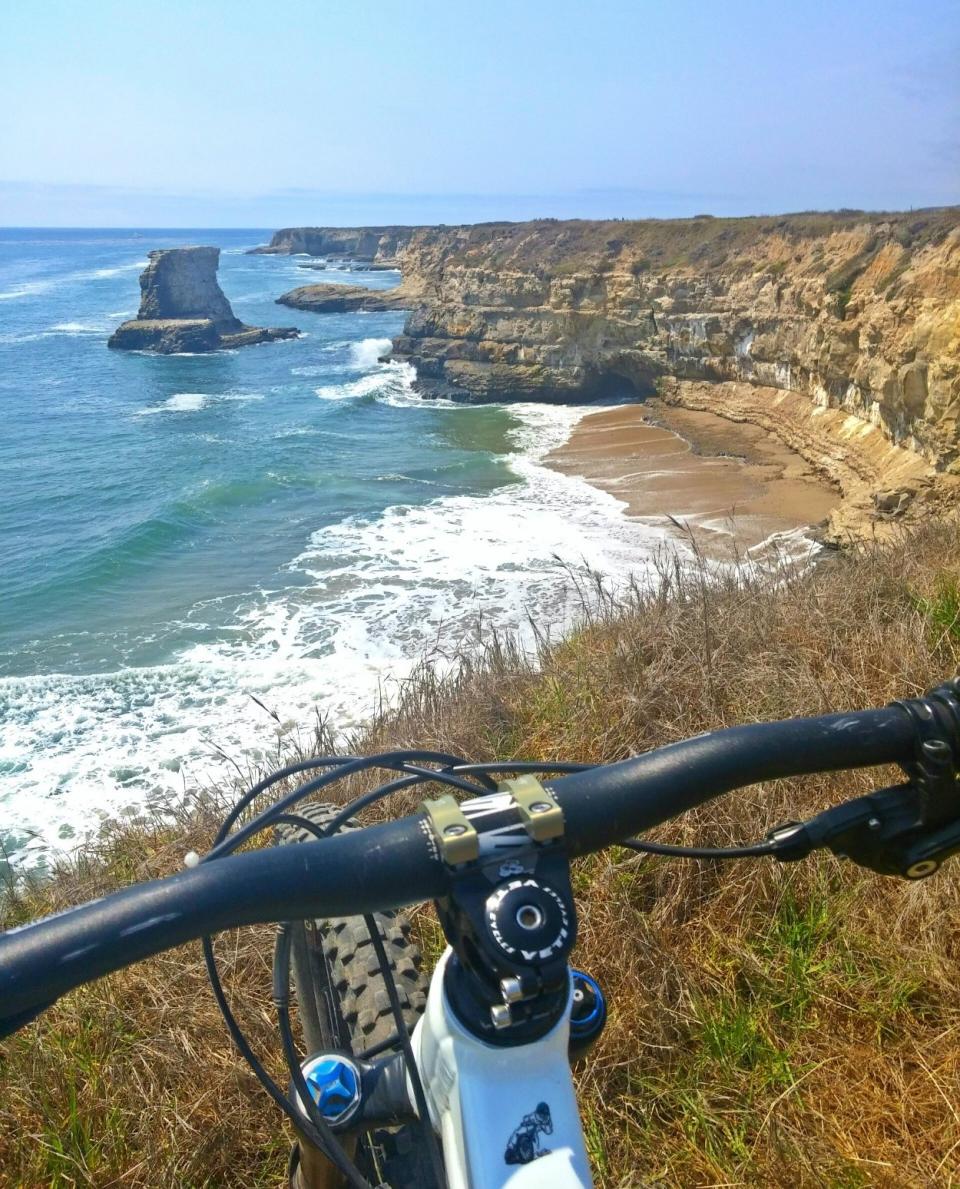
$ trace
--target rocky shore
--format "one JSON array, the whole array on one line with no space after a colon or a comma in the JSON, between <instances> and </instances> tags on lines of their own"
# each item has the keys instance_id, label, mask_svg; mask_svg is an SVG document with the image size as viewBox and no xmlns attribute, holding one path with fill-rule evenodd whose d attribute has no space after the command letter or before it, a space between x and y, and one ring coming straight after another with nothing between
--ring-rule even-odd
<instances>
[{"instance_id":1,"label":"rocky shore","mask_svg":"<svg viewBox=\"0 0 960 1189\"><path fill-rule=\"evenodd\" d=\"M644 399L660 391L673 407L711 411L735 423L763 424L798 449L811 466L850 494L830 519L835 537L955 499L960 478L960 207L896 214L845 212L755 218L501 224L441 228L286 230L274 250L329 249L329 236L368 261L395 254L404 275L391 307L411 310L392 355L415 364L421 390L471 400L547 400ZM328 309L332 289L306 286L296 291L298 308Z\"/></svg>"},{"instance_id":2,"label":"rocky shore","mask_svg":"<svg viewBox=\"0 0 960 1189\"><path fill-rule=\"evenodd\" d=\"M237 319L217 280L220 250L215 247L201 246L160 250L149 252L149 264L140 277L141 300L137 318L121 324L107 341L110 348L124 350L145 350L163 354L205 352L298 337L297 328L261 328L248 326Z\"/></svg>"},{"instance_id":3,"label":"rocky shore","mask_svg":"<svg viewBox=\"0 0 960 1189\"><path fill-rule=\"evenodd\" d=\"M375 290L362 286L347 284L325 283L303 286L288 292L277 299L277 304L317 313L342 313L360 311L410 310L415 300L409 292L400 288L393 290Z\"/></svg>"}]
</instances>

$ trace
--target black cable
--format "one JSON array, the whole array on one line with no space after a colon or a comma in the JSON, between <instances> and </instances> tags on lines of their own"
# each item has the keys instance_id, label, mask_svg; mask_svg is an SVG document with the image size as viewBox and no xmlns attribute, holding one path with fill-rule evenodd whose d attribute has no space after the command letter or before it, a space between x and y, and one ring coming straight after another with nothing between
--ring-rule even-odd
<instances>
[{"instance_id":1,"label":"black cable","mask_svg":"<svg viewBox=\"0 0 960 1189\"><path fill-rule=\"evenodd\" d=\"M419 1119L429 1152L437 1185L442 1187L446 1182L443 1159L431 1122L428 1105L413 1050L411 1040L395 983L376 920L372 915L365 915L364 919L381 969L384 973L384 980L391 1007L400 1037L400 1041L414 1094Z\"/></svg>"},{"instance_id":2,"label":"black cable","mask_svg":"<svg viewBox=\"0 0 960 1189\"><path fill-rule=\"evenodd\" d=\"M245 808L259 795L273 785L290 776L319 767L331 767L350 762L359 757L330 755L309 758L287 766L271 773L249 789L236 803L222 823L215 840L215 845L222 841ZM581 770L589 765L556 764L542 770L571 772ZM487 765L460 765L457 770L467 772L475 769L481 776ZM489 766L491 771L508 770L523 770L526 766L515 766L495 764ZM493 782L486 781L491 791L495 789ZM541 770L540 766L535 766L536 770Z\"/></svg>"},{"instance_id":3,"label":"black cable","mask_svg":"<svg viewBox=\"0 0 960 1189\"><path fill-rule=\"evenodd\" d=\"M395 1032L383 1040L363 1050L355 1055L359 1060L369 1060L390 1049L394 1048L400 1043L401 1039L399 1032Z\"/></svg>"},{"instance_id":4,"label":"black cable","mask_svg":"<svg viewBox=\"0 0 960 1189\"><path fill-rule=\"evenodd\" d=\"M311 1144L319 1149L357 1189L371 1189L368 1182L362 1178L317 1108L316 1113L320 1123L309 1113L306 1119L270 1075L254 1052L229 1006L216 964L211 937L202 938L203 952L209 980L218 1006L233 1040L260 1083L293 1124L303 1132ZM311 1104L304 1108L310 1113L310 1106L317 1107L308 1091L298 1085L296 1076L288 1059L292 1079L303 1102ZM294 825L319 833L319 827L308 819L285 814ZM279 1029L283 1040L283 1021ZM302 1073L296 1065L302 1082Z\"/></svg>"},{"instance_id":5,"label":"black cable","mask_svg":"<svg viewBox=\"0 0 960 1189\"><path fill-rule=\"evenodd\" d=\"M310 1141L326 1154L328 1143L316 1127L303 1118L269 1074L252 1049L229 1006L216 964L211 938L207 936L201 939L208 978L220 1011L230 1034L244 1058L261 1084L289 1118L304 1131ZM254 833L268 826L283 822L306 829L320 839L330 835L357 811L361 803L370 804L402 788L436 779L441 774L431 769L418 769L415 774L405 776L358 798L339 813L327 827L322 827L302 816L283 812L287 805L309 794L312 785L330 783L330 776L335 777L345 774L338 771L295 790L255 819L250 825L260 823ZM427 1111L423 1090L415 1064L411 1065L413 1058L408 1035L404 1053L419 1110ZM391 1008L395 999L399 1003L391 972L388 968L384 973L389 997L392 989ZM368 760L350 761L359 770L367 766L374 766ZM401 1014L398 1020L395 1013L395 1019L405 1030L406 1026ZM426 1114L427 1124L434 1146L436 1142ZM381 945L377 961L386 960ZM296 1086L297 1079L291 1066L290 1073ZM373 944L376 951L379 942L379 935ZM435 1157L434 1147L431 1147L431 1160ZM205 858L209 859L214 851L210 851ZM235 842L237 835L230 838L231 843ZM338 1151L343 1151L335 1139ZM281 1022L281 1035L283 1039L283 1026ZM302 1081L302 1072L297 1068ZM375 761L381 757L370 757ZM476 791L475 787L471 787L471 791ZM403 1034L400 1039L403 1046ZM370 920L365 919L370 927Z\"/></svg>"},{"instance_id":6,"label":"black cable","mask_svg":"<svg viewBox=\"0 0 960 1189\"><path fill-rule=\"evenodd\" d=\"M253 1051L238 1024L227 1002L215 963L211 937L201 938L209 980L219 1007L232 1038L258 1080L276 1104L291 1121L304 1132L310 1142L323 1151L325 1146L325 1139L309 1119L305 1120L300 1112L296 1111L290 1101L264 1067Z\"/></svg>"},{"instance_id":7,"label":"black cable","mask_svg":"<svg viewBox=\"0 0 960 1189\"><path fill-rule=\"evenodd\" d=\"M269 824L271 814L284 810L309 794L326 786L341 778L367 769L379 767L390 770L405 771L413 761L442 764L449 770L463 762L460 758L437 752L408 750L384 753L336 764L336 771L329 772L306 783L286 794L268 810L253 819L234 833L216 844L200 859L204 863L233 852L242 844ZM443 779L443 774L439 771L430 770L430 779Z\"/></svg>"},{"instance_id":8,"label":"black cable","mask_svg":"<svg viewBox=\"0 0 960 1189\"><path fill-rule=\"evenodd\" d=\"M338 832L347 821L357 813L375 803L396 792L425 782L421 776L406 776L390 782L356 798L336 813L329 823L323 827L323 837L328 837Z\"/></svg>"},{"instance_id":9,"label":"black cable","mask_svg":"<svg viewBox=\"0 0 960 1189\"><path fill-rule=\"evenodd\" d=\"M734 859L776 855L776 845L771 840L747 846L720 848L676 846L634 839L626 839L615 844L638 852L675 857L703 859Z\"/></svg>"},{"instance_id":10,"label":"black cable","mask_svg":"<svg viewBox=\"0 0 960 1189\"><path fill-rule=\"evenodd\" d=\"M292 1123L302 1131L310 1142L322 1152L360 1189L371 1189L365 1180L356 1181L357 1172L324 1120L325 1133L318 1128L310 1117L305 1118L271 1076L254 1052L231 1009L218 971L211 936L204 936L201 941L208 978L217 1004L231 1037L259 1082ZM318 827L307 819L289 815L291 823L317 831Z\"/></svg>"},{"instance_id":11,"label":"black cable","mask_svg":"<svg viewBox=\"0 0 960 1189\"><path fill-rule=\"evenodd\" d=\"M215 846L222 842L243 811L255 798L274 784L292 775L318 767L329 767L348 762L356 758L351 756L321 756L307 759L272 772L241 796L222 823L214 840Z\"/></svg>"}]
</instances>

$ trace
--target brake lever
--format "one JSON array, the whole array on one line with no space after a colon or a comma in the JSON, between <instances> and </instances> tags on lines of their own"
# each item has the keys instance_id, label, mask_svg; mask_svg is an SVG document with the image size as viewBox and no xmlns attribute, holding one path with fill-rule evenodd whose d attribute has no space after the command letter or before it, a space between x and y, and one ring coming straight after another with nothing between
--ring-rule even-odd
<instances>
[{"instance_id":1,"label":"brake lever","mask_svg":"<svg viewBox=\"0 0 960 1189\"><path fill-rule=\"evenodd\" d=\"M918 794L912 785L906 784L873 792L822 812L807 822L790 822L771 830L767 836L774 857L783 862L799 861L818 849L829 849L839 857L846 858L881 874L900 875L905 873L899 856L903 848L901 840L914 835L921 825Z\"/></svg>"},{"instance_id":2,"label":"brake lever","mask_svg":"<svg viewBox=\"0 0 960 1189\"><path fill-rule=\"evenodd\" d=\"M798 861L816 849L826 848L880 874L916 880L932 875L949 857L960 852L960 781L957 770L958 760L951 745L960 702L960 683L955 679L922 698L899 704L912 716L917 732L917 758L902 765L909 782L874 792L825 811L805 823L789 822L768 833L773 856L783 861Z\"/></svg>"}]
</instances>

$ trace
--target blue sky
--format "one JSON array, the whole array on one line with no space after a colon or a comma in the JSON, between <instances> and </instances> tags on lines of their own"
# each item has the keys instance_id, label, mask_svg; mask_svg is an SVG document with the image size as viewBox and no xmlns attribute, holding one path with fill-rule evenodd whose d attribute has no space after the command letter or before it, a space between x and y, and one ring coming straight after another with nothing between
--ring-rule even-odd
<instances>
[{"instance_id":1,"label":"blue sky","mask_svg":"<svg viewBox=\"0 0 960 1189\"><path fill-rule=\"evenodd\" d=\"M766 3L677 0L485 0L485 4L427 0L192 0L146 6L108 0L0 0L0 225L276 226L294 223L451 222L502 218L741 214L844 206L894 209L960 202L960 5L954 0L849 0Z\"/></svg>"}]
</instances>

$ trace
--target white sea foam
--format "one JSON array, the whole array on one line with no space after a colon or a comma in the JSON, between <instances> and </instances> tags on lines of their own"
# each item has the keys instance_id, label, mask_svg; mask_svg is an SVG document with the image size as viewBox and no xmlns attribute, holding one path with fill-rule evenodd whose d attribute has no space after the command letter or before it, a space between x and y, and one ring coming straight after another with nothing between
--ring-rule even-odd
<instances>
[{"instance_id":1,"label":"white sea foam","mask_svg":"<svg viewBox=\"0 0 960 1189\"><path fill-rule=\"evenodd\" d=\"M136 270L141 270L147 267L149 261L145 259L123 265L114 267L97 269L85 274L76 274L77 278L84 279L88 277L92 279L100 279L107 278Z\"/></svg>"},{"instance_id":2,"label":"white sea foam","mask_svg":"<svg viewBox=\"0 0 960 1189\"><path fill-rule=\"evenodd\" d=\"M367 338L351 345L351 361L355 367L365 369L375 367L380 357L388 353L392 346L392 338Z\"/></svg>"},{"instance_id":3,"label":"white sea foam","mask_svg":"<svg viewBox=\"0 0 960 1189\"><path fill-rule=\"evenodd\" d=\"M412 392L412 383L415 378L415 371L409 364L393 362L376 365L374 370L353 381L342 384L321 386L316 389L316 395L322 399L334 401L374 397L383 402L396 405L410 403L411 396L418 404L421 400Z\"/></svg>"},{"instance_id":4,"label":"white sea foam","mask_svg":"<svg viewBox=\"0 0 960 1189\"><path fill-rule=\"evenodd\" d=\"M86 677L62 675L0 679L0 714L5 720L0 759L16 812L0 798L0 818L15 835L39 835L19 856L26 864L47 845L68 845L104 816L127 812L230 774L218 748L242 764L275 754L278 725L256 705L251 693L277 712L282 722L308 724L317 706L341 727L356 725L372 710L378 685L392 690L427 649L442 666L481 621L518 629L530 618L542 628L569 623L577 605L562 564L587 565L615 578L645 567L662 537L654 529L623 519L621 502L585 483L542 467L538 458L565 438L584 410L521 404L513 409L520 421L510 462L518 481L487 495L444 497L424 505L398 505L371 519L353 518L315 532L289 567L298 579L284 590L251 593L221 641L188 648L171 664ZM376 370L378 400L408 388L409 376L394 365ZM201 407L206 394L180 392L156 410L186 411Z\"/></svg>"},{"instance_id":5,"label":"white sea foam","mask_svg":"<svg viewBox=\"0 0 960 1189\"><path fill-rule=\"evenodd\" d=\"M138 410L133 416L146 416L164 413L174 413L195 412L219 402L256 402L265 399L262 393L242 392L212 393L203 393L191 392L174 394L166 400L157 405Z\"/></svg>"},{"instance_id":6,"label":"white sea foam","mask_svg":"<svg viewBox=\"0 0 960 1189\"><path fill-rule=\"evenodd\" d=\"M55 324L50 327L49 334L66 335L70 336L103 335L110 332L114 327L114 320L108 316L99 320L84 322L77 322L73 321Z\"/></svg>"},{"instance_id":7,"label":"white sea foam","mask_svg":"<svg viewBox=\"0 0 960 1189\"><path fill-rule=\"evenodd\" d=\"M24 282L7 291L0 291L0 301L14 300L35 295L47 291L57 282L53 280L43 280L45 281Z\"/></svg>"},{"instance_id":8,"label":"white sea foam","mask_svg":"<svg viewBox=\"0 0 960 1189\"><path fill-rule=\"evenodd\" d=\"M44 338L49 337L48 332L29 332L25 333L9 332L0 333L0 343L11 345L37 341Z\"/></svg>"},{"instance_id":9,"label":"white sea foam","mask_svg":"<svg viewBox=\"0 0 960 1189\"><path fill-rule=\"evenodd\" d=\"M33 281L23 282L9 290L0 292L0 301L16 300L45 293L54 288L77 281L105 279L125 273L146 268L148 260L139 260L134 262L114 267L80 271L47 277Z\"/></svg>"},{"instance_id":10,"label":"white sea foam","mask_svg":"<svg viewBox=\"0 0 960 1189\"><path fill-rule=\"evenodd\" d=\"M198 411L206 405L209 398L207 393L177 393L158 405L139 410L135 415L142 416L171 412L193 412Z\"/></svg>"}]
</instances>

